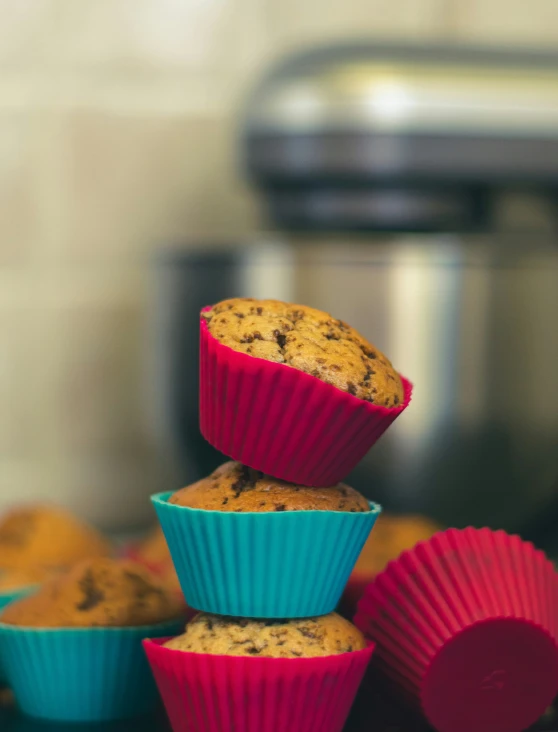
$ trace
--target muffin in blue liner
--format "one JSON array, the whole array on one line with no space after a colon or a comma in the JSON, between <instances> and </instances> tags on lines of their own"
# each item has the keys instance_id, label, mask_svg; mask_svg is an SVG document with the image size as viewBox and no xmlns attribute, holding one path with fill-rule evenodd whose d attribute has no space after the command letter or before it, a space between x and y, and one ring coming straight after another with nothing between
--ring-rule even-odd
<instances>
[{"instance_id":1,"label":"muffin in blue liner","mask_svg":"<svg viewBox=\"0 0 558 732\"><path fill-rule=\"evenodd\" d=\"M29 585L27 586L7 591L0 592L0 611L10 603L28 595L35 591L37 589L37 585ZM1 647L0 648L0 686L4 685L7 681L2 664Z\"/></svg>"},{"instance_id":2,"label":"muffin in blue liner","mask_svg":"<svg viewBox=\"0 0 558 732\"><path fill-rule=\"evenodd\" d=\"M182 630L185 621L179 620L147 626L115 628L111 627L73 628L33 628L10 625L0 622L0 654L9 684L23 713L29 716L51 721L96 722L137 716L151 711L157 705L158 693L141 643L144 638L157 638L175 635Z\"/></svg>"},{"instance_id":3,"label":"muffin in blue liner","mask_svg":"<svg viewBox=\"0 0 558 732\"><path fill-rule=\"evenodd\" d=\"M325 615L335 609L354 565L382 508L370 502L370 511L354 512L339 510L278 510L264 512L207 510L178 505L169 502L172 492L153 495L152 500L165 535L187 604L197 610L223 615L264 618L298 618Z\"/></svg>"}]
</instances>

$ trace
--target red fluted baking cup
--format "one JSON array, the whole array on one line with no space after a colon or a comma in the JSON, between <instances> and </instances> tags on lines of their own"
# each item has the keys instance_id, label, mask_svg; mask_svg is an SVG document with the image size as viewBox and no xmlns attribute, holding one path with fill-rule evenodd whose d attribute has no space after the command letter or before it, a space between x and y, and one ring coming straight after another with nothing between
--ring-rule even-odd
<instances>
[{"instance_id":1,"label":"red fluted baking cup","mask_svg":"<svg viewBox=\"0 0 558 732\"><path fill-rule=\"evenodd\" d=\"M295 368L238 352L222 344L209 333L205 319L200 319L200 428L205 439L224 454L249 466L283 480L310 486L334 485L345 477L408 405L411 398L412 386L403 376L404 400L401 406L390 408L371 404Z\"/></svg>"},{"instance_id":2,"label":"red fluted baking cup","mask_svg":"<svg viewBox=\"0 0 558 732\"><path fill-rule=\"evenodd\" d=\"M450 529L404 553L376 577L359 603L355 622L366 635L377 643L375 663L409 700L420 706L431 724L439 732L521 732L537 720L551 703L558 690L558 575L545 554L519 538L500 531L468 528L464 530Z\"/></svg>"},{"instance_id":3,"label":"red fluted baking cup","mask_svg":"<svg viewBox=\"0 0 558 732\"><path fill-rule=\"evenodd\" d=\"M222 656L173 650L163 647L164 639L144 640L144 647L174 732L341 732L373 650L373 643L363 650L318 658L269 658Z\"/></svg>"}]
</instances>

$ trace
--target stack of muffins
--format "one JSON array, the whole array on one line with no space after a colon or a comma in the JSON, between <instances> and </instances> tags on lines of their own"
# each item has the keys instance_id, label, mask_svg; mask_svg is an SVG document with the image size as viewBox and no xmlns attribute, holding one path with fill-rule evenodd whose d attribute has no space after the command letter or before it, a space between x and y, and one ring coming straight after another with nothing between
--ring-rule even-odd
<instances>
[{"instance_id":1,"label":"stack of muffins","mask_svg":"<svg viewBox=\"0 0 558 732\"><path fill-rule=\"evenodd\" d=\"M268 300L233 299L203 310L200 325L200 414L202 434L215 447L232 459L206 478L173 494L157 494L153 499L188 605L199 611L181 636L165 641L145 641L145 648L174 730L311 731L340 732L374 648L354 626L334 612L348 578L381 509L341 481L408 404L412 388L393 368L388 359L347 324L315 309Z\"/></svg>"}]
</instances>

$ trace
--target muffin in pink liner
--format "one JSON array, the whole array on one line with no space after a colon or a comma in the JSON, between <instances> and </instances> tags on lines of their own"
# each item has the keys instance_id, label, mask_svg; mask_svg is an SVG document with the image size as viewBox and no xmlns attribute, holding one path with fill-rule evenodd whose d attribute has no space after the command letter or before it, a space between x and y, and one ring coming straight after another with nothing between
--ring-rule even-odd
<instances>
[{"instance_id":1,"label":"muffin in pink liner","mask_svg":"<svg viewBox=\"0 0 558 732\"><path fill-rule=\"evenodd\" d=\"M535 722L552 702L558 691L558 575L545 554L519 538L500 531L468 528L447 530L405 552L388 566L367 589L358 606L355 622L368 638L376 642L375 665L411 703L420 707L432 726L439 732L520 732Z\"/></svg>"},{"instance_id":2,"label":"muffin in pink liner","mask_svg":"<svg viewBox=\"0 0 558 732\"><path fill-rule=\"evenodd\" d=\"M276 657L256 655L250 631L243 627L249 638L242 644L242 637L231 642L238 651L218 642L213 647L223 652L200 652L167 647L160 639L144 640L144 647L174 732L238 732L341 732L373 650L373 644L367 644L354 627L362 642L358 650L339 651L331 655L300 657ZM198 622L233 624L234 619L221 619L217 616L204 615ZM269 636L271 622L245 621L250 626L262 626ZM289 621L304 627L321 619L309 619L301 621ZM180 644L182 639L176 638L170 642ZM306 637L300 634L300 642L304 643ZM234 651L245 655L232 655ZM273 652L278 650L277 642Z\"/></svg>"},{"instance_id":3,"label":"muffin in pink liner","mask_svg":"<svg viewBox=\"0 0 558 732\"><path fill-rule=\"evenodd\" d=\"M200 429L206 440L226 455L248 466L287 481L310 486L328 486L341 481L409 404L412 385L395 371L385 356L345 323L313 309L265 300L236 299L203 309L200 324ZM258 321L270 311L268 323ZM213 316L217 308L230 308ZM215 320L219 327L210 325Z\"/></svg>"}]
</instances>

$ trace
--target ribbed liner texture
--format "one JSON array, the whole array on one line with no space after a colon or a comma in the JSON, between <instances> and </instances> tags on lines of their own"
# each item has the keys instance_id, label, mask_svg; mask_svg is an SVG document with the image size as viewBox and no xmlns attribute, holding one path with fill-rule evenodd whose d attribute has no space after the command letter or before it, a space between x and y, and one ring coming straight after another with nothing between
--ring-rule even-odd
<instances>
[{"instance_id":1,"label":"ribbed liner texture","mask_svg":"<svg viewBox=\"0 0 558 732\"><path fill-rule=\"evenodd\" d=\"M208 331L206 322L201 318L200 327L200 428L205 439L224 454L253 468L287 481L312 486L330 486L342 481L411 401L412 385L403 379L405 397L402 405L392 408L373 405L303 372L284 364L279 364L238 352L221 344Z\"/></svg>"},{"instance_id":2,"label":"ribbed liner texture","mask_svg":"<svg viewBox=\"0 0 558 732\"><path fill-rule=\"evenodd\" d=\"M28 595L33 593L38 588L37 584L24 587L9 591L0 592L0 618L2 611L8 604ZM6 675L2 663L1 644L0 647L0 686L6 682Z\"/></svg>"},{"instance_id":3,"label":"ribbed liner texture","mask_svg":"<svg viewBox=\"0 0 558 732\"><path fill-rule=\"evenodd\" d=\"M381 509L372 503L370 512L358 513L327 511L304 511L257 513L236 513L193 509L168 503L171 493L162 493L152 497L187 602L190 607L212 613L247 617L274 618L308 617L325 614L335 609L351 571Z\"/></svg>"},{"instance_id":4,"label":"ribbed liner texture","mask_svg":"<svg viewBox=\"0 0 558 732\"><path fill-rule=\"evenodd\" d=\"M145 641L144 646L174 732L341 732L373 650L372 645L363 650L321 658L278 659L270 658L219 656L170 650L161 646L162 641Z\"/></svg>"},{"instance_id":5,"label":"ribbed liner texture","mask_svg":"<svg viewBox=\"0 0 558 732\"><path fill-rule=\"evenodd\" d=\"M359 603L355 622L377 645L374 664L393 680L403 694L421 706L434 727L442 732L519 732L534 722L552 701L558 689L558 576L552 564L543 553L519 538L500 531L468 528L464 530L450 529L404 553L376 577Z\"/></svg>"},{"instance_id":6,"label":"ribbed liner texture","mask_svg":"<svg viewBox=\"0 0 558 732\"><path fill-rule=\"evenodd\" d=\"M157 691L140 642L147 637L167 636L182 631L183 621L135 628L31 629L0 623L0 651L9 684L14 692L19 706L26 715L47 720L58 721L92 722L130 717L146 713L157 704Z\"/></svg>"}]
</instances>

